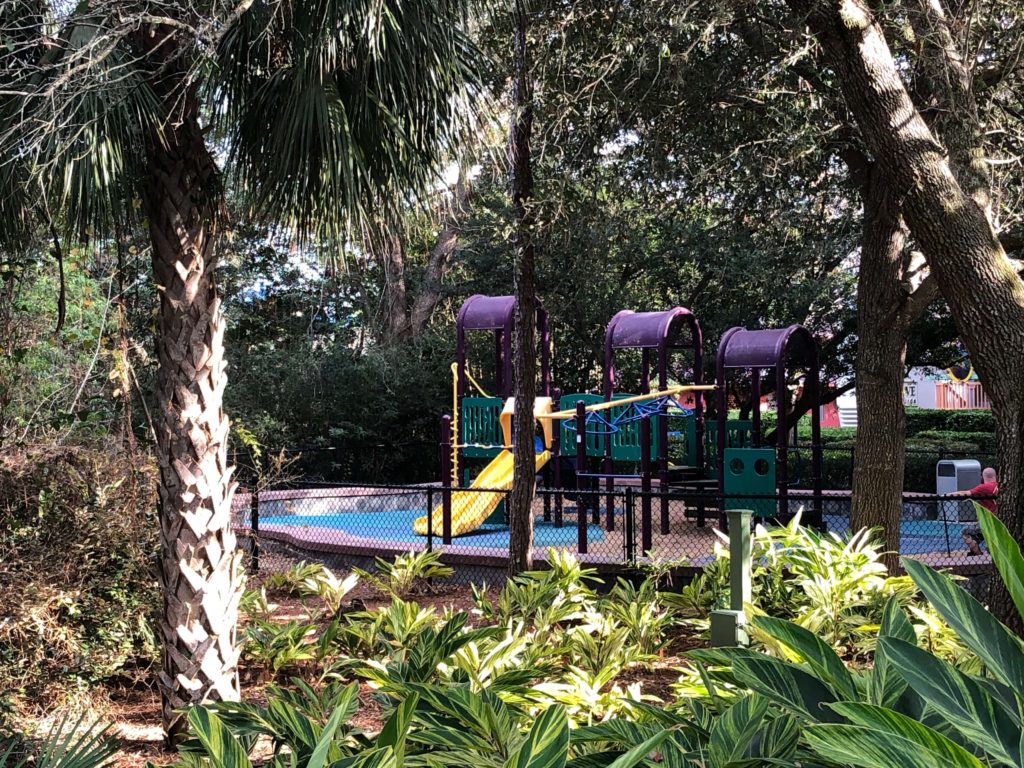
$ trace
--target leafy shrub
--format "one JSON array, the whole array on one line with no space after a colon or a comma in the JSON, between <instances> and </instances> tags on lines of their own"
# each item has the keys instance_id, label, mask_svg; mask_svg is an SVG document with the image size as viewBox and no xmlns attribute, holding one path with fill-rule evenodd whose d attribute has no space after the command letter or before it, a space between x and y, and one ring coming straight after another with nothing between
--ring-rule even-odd
<instances>
[{"instance_id":1,"label":"leafy shrub","mask_svg":"<svg viewBox=\"0 0 1024 768\"><path fill-rule=\"evenodd\" d=\"M964 433L984 433L990 435L994 434L995 424L991 410L946 410L909 407L906 410L906 428L908 437L913 437L927 431L942 431Z\"/></svg>"},{"instance_id":2,"label":"leafy shrub","mask_svg":"<svg viewBox=\"0 0 1024 768\"><path fill-rule=\"evenodd\" d=\"M151 466L128 455L70 447L33 454L7 457L0 466L0 627L0 690L7 688L45 699L50 707L62 689L80 687L149 663L157 656L152 623L162 604L154 568L158 534Z\"/></svg>"},{"instance_id":3,"label":"leafy shrub","mask_svg":"<svg viewBox=\"0 0 1024 768\"><path fill-rule=\"evenodd\" d=\"M359 569L353 570L364 579L382 596L403 598L426 586L431 579L442 579L452 575L453 569L440 562L441 553L435 550L431 551L425 550L418 552L410 552L397 556L392 563L380 558L376 558L376 574Z\"/></svg>"}]
</instances>

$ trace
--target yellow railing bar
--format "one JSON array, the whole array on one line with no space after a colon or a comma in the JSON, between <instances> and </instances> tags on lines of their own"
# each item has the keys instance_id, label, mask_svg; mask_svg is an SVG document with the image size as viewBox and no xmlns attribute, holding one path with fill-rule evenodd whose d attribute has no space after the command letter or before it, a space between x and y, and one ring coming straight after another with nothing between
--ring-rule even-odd
<instances>
[{"instance_id":1,"label":"yellow railing bar","mask_svg":"<svg viewBox=\"0 0 1024 768\"><path fill-rule=\"evenodd\" d=\"M677 395L685 392L702 391L712 391L716 389L716 385L682 385L644 394L593 404L585 407L585 412L595 412L643 401L655 399L659 397ZM565 420L575 418L576 414L576 408L544 414L537 414L536 419Z\"/></svg>"}]
</instances>

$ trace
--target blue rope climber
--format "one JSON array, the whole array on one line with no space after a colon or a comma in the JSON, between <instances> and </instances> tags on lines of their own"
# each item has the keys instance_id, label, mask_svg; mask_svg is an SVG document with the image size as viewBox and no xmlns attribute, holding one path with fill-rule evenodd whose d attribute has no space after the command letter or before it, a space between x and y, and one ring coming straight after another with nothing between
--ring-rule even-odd
<instances>
[{"instance_id":1,"label":"blue rope climber","mask_svg":"<svg viewBox=\"0 0 1024 768\"><path fill-rule=\"evenodd\" d=\"M616 434L624 427L647 418L662 416L669 418L692 418L693 410L681 406L671 396L664 396L647 402L633 403L623 407L621 411L609 420L603 411L587 412L585 424L585 434L595 436L606 436ZM573 434L576 430L575 419L569 419L564 422L563 428Z\"/></svg>"}]
</instances>

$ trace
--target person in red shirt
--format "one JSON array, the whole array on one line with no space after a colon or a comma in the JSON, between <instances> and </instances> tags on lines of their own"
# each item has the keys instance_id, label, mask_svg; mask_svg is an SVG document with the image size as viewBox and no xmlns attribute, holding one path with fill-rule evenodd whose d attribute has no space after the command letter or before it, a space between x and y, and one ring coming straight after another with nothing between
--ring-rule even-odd
<instances>
[{"instance_id":1,"label":"person in red shirt","mask_svg":"<svg viewBox=\"0 0 1024 768\"><path fill-rule=\"evenodd\" d=\"M998 493L997 475L994 468L988 467L983 470L982 477L982 483L968 490L956 492L947 495L976 498L976 503L995 514L996 512L996 501L995 497ZM973 525L964 528L961 533L970 555L982 555L980 544L983 540L980 525Z\"/></svg>"}]
</instances>

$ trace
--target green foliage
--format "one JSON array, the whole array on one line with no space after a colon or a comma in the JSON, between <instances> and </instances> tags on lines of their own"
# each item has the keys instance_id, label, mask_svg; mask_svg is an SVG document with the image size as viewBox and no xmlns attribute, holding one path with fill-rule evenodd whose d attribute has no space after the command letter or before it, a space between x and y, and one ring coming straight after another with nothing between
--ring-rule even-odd
<instances>
[{"instance_id":1,"label":"green foliage","mask_svg":"<svg viewBox=\"0 0 1024 768\"><path fill-rule=\"evenodd\" d=\"M906 431L909 439L930 432L947 432L985 434L990 436L994 434L995 424L992 410L945 410L908 407L906 411Z\"/></svg>"},{"instance_id":2,"label":"green foliage","mask_svg":"<svg viewBox=\"0 0 1024 768\"><path fill-rule=\"evenodd\" d=\"M98 723L86 724L84 715L75 720L65 714L36 748L32 749L18 738L11 739L7 745L0 742L0 768L24 768L29 765L38 768L101 768L109 763L117 750L116 742L110 737L110 727L103 727Z\"/></svg>"},{"instance_id":3,"label":"green foliage","mask_svg":"<svg viewBox=\"0 0 1024 768\"><path fill-rule=\"evenodd\" d=\"M314 643L313 636L316 630L316 625L292 621L283 624L255 619L245 629L243 643L243 654L248 661L265 669L273 678L285 671L293 671L298 667L314 658Z\"/></svg>"},{"instance_id":4,"label":"green foliage","mask_svg":"<svg viewBox=\"0 0 1024 768\"><path fill-rule=\"evenodd\" d=\"M376 558L376 573L355 569L355 573L359 575L382 596L394 598L403 598L429 585L430 580L447 578L454 572L452 568L441 563L441 552L434 550L422 550L418 552L412 551L396 557L392 563L380 558Z\"/></svg>"},{"instance_id":5,"label":"green foliage","mask_svg":"<svg viewBox=\"0 0 1024 768\"><path fill-rule=\"evenodd\" d=\"M752 690L802 722L806 744L822 759L869 768L895 768L899 766L943 766L1022 765L1020 712L1024 711L1024 647L1016 636L953 580L912 559L904 559L904 566L933 608L985 666L984 677L966 672L923 646L896 597L889 600L884 611L873 665L871 669L848 668L835 652L814 633L794 623L762 616L752 622L759 635L769 637L782 652L782 658L771 658L749 650L697 651L690 654L697 660L710 664L710 678ZM979 517L996 565L1018 610L1024 608L1024 589L1020 587L1024 558L1003 524L985 509L979 509Z\"/></svg>"},{"instance_id":6,"label":"green foliage","mask_svg":"<svg viewBox=\"0 0 1024 768\"><path fill-rule=\"evenodd\" d=\"M153 618L161 604L154 566L157 528L152 490L152 469L140 460L113 451L106 454L83 448L66 447L12 458L0 467L0 639L0 690L8 689L55 704L64 694L115 675L144 671L156 656Z\"/></svg>"}]
</instances>

